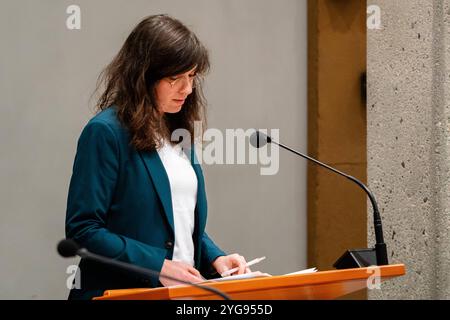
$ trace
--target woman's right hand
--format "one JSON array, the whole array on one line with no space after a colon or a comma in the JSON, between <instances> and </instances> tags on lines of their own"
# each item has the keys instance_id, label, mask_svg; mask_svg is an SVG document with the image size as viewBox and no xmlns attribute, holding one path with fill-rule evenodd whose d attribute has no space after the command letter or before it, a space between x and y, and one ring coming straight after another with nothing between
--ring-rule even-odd
<instances>
[{"instance_id":1,"label":"woman's right hand","mask_svg":"<svg viewBox=\"0 0 450 320\"><path fill-rule=\"evenodd\" d=\"M178 279L184 281L195 283L200 282L205 280L201 275L200 272L193 267L186 263L179 261L174 261L166 259L165 258L160 274L164 276L164 275ZM169 286L182 284L183 283L160 276L159 280L165 287Z\"/></svg>"}]
</instances>

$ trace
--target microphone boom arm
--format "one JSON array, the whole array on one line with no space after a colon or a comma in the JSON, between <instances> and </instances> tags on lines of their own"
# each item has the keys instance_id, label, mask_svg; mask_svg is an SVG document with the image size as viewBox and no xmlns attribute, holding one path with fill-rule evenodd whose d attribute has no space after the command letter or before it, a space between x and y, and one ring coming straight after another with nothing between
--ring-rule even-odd
<instances>
[{"instance_id":1,"label":"microphone boom arm","mask_svg":"<svg viewBox=\"0 0 450 320\"><path fill-rule=\"evenodd\" d=\"M144 275L148 275L166 278L166 279L176 281L185 284L191 285L200 289L211 292L221 297L225 300L232 300L229 296L223 292L213 287L200 285L195 283L185 281L174 278L149 269L147 269L134 265L122 262L117 260L111 259L106 259L99 255L90 252L84 248L80 248L77 253L80 257L97 261L107 263L116 267L127 269L134 272Z\"/></svg>"},{"instance_id":2,"label":"microphone boom arm","mask_svg":"<svg viewBox=\"0 0 450 320\"><path fill-rule=\"evenodd\" d=\"M382 229L381 218L378 207L377 203L373 194L363 183L354 177L338 170L332 167L313 158L303 154L299 152L280 143L278 143L272 140L271 142L278 145L283 148L292 152L298 155L315 163L325 167L330 170L338 174L343 176L352 181L361 187L365 191L369 198L373 208L374 218L374 222L376 241L378 243L384 243L383 233Z\"/></svg>"},{"instance_id":3,"label":"microphone boom arm","mask_svg":"<svg viewBox=\"0 0 450 320\"><path fill-rule=\"evenodd\" d=\"M58 242L57 249L58 253L65 258L78 256L84 259L87 259L102 263L143 275L160 277L186 284L215 294L221 297L225 300L232 300L229 296L217 288L212 287L190 282L166 275L154 270L148 269L135 265L92 253L85 248L81 248L73 239L64 239Z\"/></svg>"},{"instance_id":4,"label":"microphone boom arm","mask_svg":"<svg viewBox=\"0 0 450 320\"><path fill-rule=\"evenodd\" d=\"M284 149L315 163L332 171L335 173L345 177L355 183L365 191L369 198L373 208L374 224L374 229L376 241L375 249L361 249L349 250L333 265L337 267L344 268L350 266L367 266L372 261L376 260L376 265L388 265L387 247L384 241L381 218L377 203L373 194L366 185L354 177L338 170L307 155L301 153L276 141L273 141L271 137L263 133L256 131L249 140L254 147L258 148L268 143L273 143Z\"/></svg>"}]
</instances>

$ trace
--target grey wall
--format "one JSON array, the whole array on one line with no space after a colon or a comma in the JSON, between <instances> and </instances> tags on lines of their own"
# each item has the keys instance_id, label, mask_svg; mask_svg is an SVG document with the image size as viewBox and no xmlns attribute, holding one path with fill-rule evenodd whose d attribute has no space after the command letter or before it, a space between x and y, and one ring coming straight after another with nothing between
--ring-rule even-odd
<instances>
[{"instance_id":1,"label":"grey wall","mask_svg":"<svg viewBox=\"0 0 450 320\"><path fill-rule=\"evenodd\" d=\"M227 128L279 128L282 141L300 150L306 150L306 37L306 1L290 0L277 1L261 0L120 1L95 0L59 1L7 0L0 3L1 58L0 63L0 136L1 142L0 165L0 299L65 299L68 292L66 285L66 267L76 263L76 259L65 260L56 255L56 244L64 235L64 223L67 192L78 137L84 125L93 114L93 100L89 101L98 74L116 53L131 30L144 16L159 13L168 13L184 22L194 30L210 50L213 67L207 82L206 94L209 101L209 126L223 130ZM278 274L299 270L306 267L306 163L281 151L279 173L273 176L260 176L258 166L242 165L226 165L204 166L209 204L208 232L224 250L242 253L249 259L265 255L268 259L253 269ZM65 24L67 7L72 4L81 6L81 30L68 30Z\"/></svg>"},{"instance_id":2,"label":"grey wall","mask_svg":"<svg viewBox=\"0 0 450 320\"><path fill-rule=\"evenodd\" d=\"M388 248L390 263L405 263L407 275L382 284L382 290L372 290L368 296L372 299L450 299L450 240L449 145L450 93L449 52L450 1L432 0L371 0L368 4L379 5L382 13L382 29L368 31L368 178L370 186L378 197L385 230L385 238ZM372 232L372 214L369 210L368 221ZM369 244L373 242L373 232L368 235Z\"/></svg>"}]
</instances>

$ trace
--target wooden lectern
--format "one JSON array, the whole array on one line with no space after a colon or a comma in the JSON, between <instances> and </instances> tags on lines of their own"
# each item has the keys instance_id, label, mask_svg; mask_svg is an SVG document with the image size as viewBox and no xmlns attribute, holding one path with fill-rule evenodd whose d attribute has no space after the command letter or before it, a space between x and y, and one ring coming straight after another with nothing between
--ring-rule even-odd
<instances>
[{"instance_id":1,"label":"wooden lectern","mask_svg":"<svg viewBox=\"0 0 450 320\"><path fill-rule=\"evenodd\" d=\"M208 281L201 284L214 287L228 294L232 299L241 300L290 300L335 299L368 287L368 283L374 284L373 277L379 274L381 282L405 274L405 266L401 264L375 267L327 271L305 274L289 275L253 278L252 279L234 280L217 282ZM218 296L204 290L186 285L181 286L154 288L106 290L103 296L94 298L94 300L201 300L222 299Z\"/></svg>"}]
</instances>

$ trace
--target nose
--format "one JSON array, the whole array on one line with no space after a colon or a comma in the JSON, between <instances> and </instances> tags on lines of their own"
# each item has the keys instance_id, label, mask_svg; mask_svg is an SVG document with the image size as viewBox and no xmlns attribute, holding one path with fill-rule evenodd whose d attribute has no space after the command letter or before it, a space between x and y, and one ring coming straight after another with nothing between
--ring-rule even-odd
<instances>
[{"instance_id":1,"label":"nose","mask_svg":"<svg viewBox=\"0 0 450 320\"><path fill-rule=\"evenodd\" d=\"M191 94L193 90L193 82L192 82L188 80L187 81L183 81L183 85L180 90L180 93L187 95Z\"/></svg>"}]
</instances>

